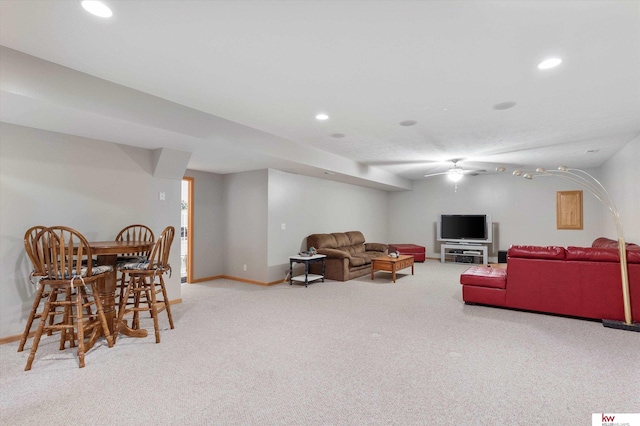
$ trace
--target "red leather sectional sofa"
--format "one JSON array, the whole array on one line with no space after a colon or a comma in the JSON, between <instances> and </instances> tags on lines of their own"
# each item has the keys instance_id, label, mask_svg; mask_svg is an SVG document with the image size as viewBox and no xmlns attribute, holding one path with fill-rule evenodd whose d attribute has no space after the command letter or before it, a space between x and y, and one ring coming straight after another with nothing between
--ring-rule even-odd
<instances>
[{"instance_id":1,"label":"red leather sectional sofa","mask_svg":"<svg viewBox=\"0 0 640 426\"><path fill-rule=\"evenodd\" d=\"M623 301L618 246L617 241L604 238L597 238L590 247L526 246L518 245L512 246L507 252L507 269L474 266L468 269L460 277L463 299L466 303L483 304L594 319L624 320ZM640 320L640 246L633 244L627 244L627 261L632 312L634 322Z\"/></svg>"}]
</instances>

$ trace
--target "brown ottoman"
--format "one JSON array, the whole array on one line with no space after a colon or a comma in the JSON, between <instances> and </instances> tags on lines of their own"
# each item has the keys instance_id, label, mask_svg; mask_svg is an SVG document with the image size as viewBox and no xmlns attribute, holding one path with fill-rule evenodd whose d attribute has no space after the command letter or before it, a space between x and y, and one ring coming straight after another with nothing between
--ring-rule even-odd
<instances>
[{"instance_id":1,"label":"brown ottoman","mask_svg":"<svg viewBox=\"0 0 640 426\"><path fill-rule=\"evenodd\" d=\"M425 247L413 244L389 244L388 252L390 253L397 251L402 255L410 255L414 257L414 262L424 262L426 258L426 251Z\"/></svg>"}]
</instances>

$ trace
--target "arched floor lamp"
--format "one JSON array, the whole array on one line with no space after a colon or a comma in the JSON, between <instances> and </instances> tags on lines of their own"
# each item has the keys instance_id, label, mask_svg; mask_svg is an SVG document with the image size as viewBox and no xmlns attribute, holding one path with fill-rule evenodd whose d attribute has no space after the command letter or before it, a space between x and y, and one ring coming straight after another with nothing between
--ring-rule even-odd
<instances>
[{"instance_id":1,"label":"arched floor lamp","mask_svg":"<svg viewBox=\"0 0 640 426\"><path fill-rule=\"evenodd\" d=\"M556 170L547 170L543 168L538 168L534 171L526 171L514 170L513 175L522 177L531 180L535 177L544 176L555 176L578 184L585 188L593 195L605 205L611 214L617 230L622 284L624 314L625 322L612 320L603 319L603 325L607 327L640 332L640 323L634 323L631 308L627 264L626 247L624 239L618 211L609 193L599 181L587 172L577 169L571 169L565 166L561 166ZM504 167L498 167L496 170L503 173L506 169Z\"/></svg>"}]
</instances>

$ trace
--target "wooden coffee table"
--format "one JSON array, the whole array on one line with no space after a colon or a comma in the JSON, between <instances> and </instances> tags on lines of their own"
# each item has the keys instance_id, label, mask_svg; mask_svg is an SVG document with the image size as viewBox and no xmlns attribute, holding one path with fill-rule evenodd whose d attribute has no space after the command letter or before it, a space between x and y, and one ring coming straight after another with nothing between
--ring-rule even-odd
<instances>
[{"instance_id":1,"label":"wooden coffee table","mask_svg":"<svg viewBox=\"0 0 640 426\"><path fill-rule=\"evenodd\" d=\"M392 273L392 279L395 284L396 281L396 272L402 269L410 267L412 275L414 275L414 257L410 255L401 255L396 258L392 258L386 255L372 259L371 266L371 279L374 280L374 271L388 271Z\"/></svg>"}]
</instances>

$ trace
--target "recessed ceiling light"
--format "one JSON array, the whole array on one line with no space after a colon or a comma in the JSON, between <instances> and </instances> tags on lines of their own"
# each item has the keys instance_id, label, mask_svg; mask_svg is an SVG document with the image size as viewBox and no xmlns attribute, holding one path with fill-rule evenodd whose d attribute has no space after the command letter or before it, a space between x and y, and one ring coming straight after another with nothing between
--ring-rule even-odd
<instances>
[{"instance_id":1,"label":"recessed ceiling light","mask_svg":"<svg viewBox=\"0 0 640 426\"><path fill-rule=\"evenodd\" d=\"M515 106L517 104L514 102L510 101L508 102L504 102L496 104L492 107L495 110L504 110L509 109Z\"/></svg>"},{"instance_id":2,"label":"recessed ceiling light","mask_svg":"<svg viewBox=\"0 0 640 426\"><path fill-rule=\"evenodd\" d=\"M325 120L329 119L329 116L323 113L316 115L315 119L316 118L318 120Z\"/></svg>"},{"instance_id":3,"label":"recessed ceiling light","mask_svg":"<svg viewBox=\"0 0 640 426\"><path fill-rule=\"evenodd\" d=\"M340 133L336 133L329 135L334 138L343 138L347 135Z\"/></svg>"},{"instance_id":4,"label":"recessed ceiling light","mask_svg":"<svg viewBox=\"0 0 640 426\"><path fill-rule=\"evenodd\" d=\"M87 11L92 14L99 17L108 18L112 16L113 14L110 8L101 1L89 0L83 0L81 3L82 7Z\"/></svg>"},{"instance_id":5,"label":"recessed ceiling light","mask_svg":"<svg viewBox=\"0 0 640 426\"><path fill-rule=\"evenodd\" d=\"M562 61L562 59L558 58L550 58L545 60L538 64L538 69L544 70L553 68L559 65Z\"/></svg>"},{"instance_id":6,"label":"recessed ceiling light","mask_svg":"<svg viewBox=\"0 0 640 426\"><path fill-rule=\"evenodd\" d=\"M399 123L402 126L412 126L417 124L417 121L413 120L406 120Z\"/></svg>"}]
</instances>

